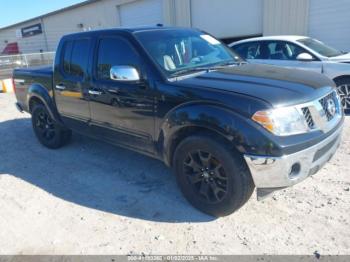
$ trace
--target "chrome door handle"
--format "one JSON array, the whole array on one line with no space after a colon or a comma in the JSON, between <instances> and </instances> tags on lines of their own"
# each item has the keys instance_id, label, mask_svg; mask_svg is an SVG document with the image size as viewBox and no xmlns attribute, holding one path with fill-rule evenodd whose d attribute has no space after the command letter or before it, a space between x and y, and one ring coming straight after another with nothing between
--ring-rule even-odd
<instances>
[{"instance_id":1,"label":"chrome door handle","mask_svg":"<svg viewBox=\"0 0 350 262\"><path fill-rule=\"evenodd\" d=\"M90 95L94 95L98 96L102 94L102 92L93 90L89 90L88 92Z\"/></svg>"},{"instance_id":2,"label":"chrome door handle","mask_svg":"<svg viewBox=\"0 0 350 262\"><path fill-rule=\"evenodd\" d=\"M120 92L119 88L116 88L112 89L108 89L108 92L115 94L119 94L119 90Z\"/></svg>"},{"instance_id":3,"label":"chrome door handle","mask_svg":"<svg viewBox=\"0 0 350 262\"><path fill-rule=\"evenodd\" d=\"M60 90L64 90L67 88L63 85L59 84L57 86L56 84L56 89Z\"/></svg>"}]
</instances>

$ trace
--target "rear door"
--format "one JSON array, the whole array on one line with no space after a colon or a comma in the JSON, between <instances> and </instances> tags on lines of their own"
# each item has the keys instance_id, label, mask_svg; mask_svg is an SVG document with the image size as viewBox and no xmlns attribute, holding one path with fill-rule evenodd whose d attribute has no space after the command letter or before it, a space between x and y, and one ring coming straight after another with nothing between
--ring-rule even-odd
<instances>
[{"instance_id":1,"label":"rear door","mask_svg":"<svg viewBox=\"0 0 350 262\"><path fill-rule=\"evenodd\" d=\"M72 128L77 124L87 123L90 119L90 111L87 93L88 81L88 70L92 52L91 47L92 47L90 38L83 38L77 39L68 40L63 44L61 52L60 63L56 66L54 74L54 80L55 98L57 109L66 125Z\"/></svg>"}]
</instances>

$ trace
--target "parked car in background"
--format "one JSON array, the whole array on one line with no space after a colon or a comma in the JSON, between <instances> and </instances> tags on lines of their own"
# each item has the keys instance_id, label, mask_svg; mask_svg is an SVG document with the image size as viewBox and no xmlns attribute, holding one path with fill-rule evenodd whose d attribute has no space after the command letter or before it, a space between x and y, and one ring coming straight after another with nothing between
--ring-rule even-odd
<instances>
[{"instance_id":1,"label":"parked car in background","mask_svg":"<svg viewBox=\"0 0 350 262\"><path fill-rule=\"evenodd\" d=\"M228 45L243 58L250 62L255 63L267 64L293 68L297 68L315 71L324 74L335 82L345 110L348 114L350 111L350 53L340 51L326 45L320 41L309 37L301 36L271 36L267 37L260 37L243 40Z\"/></svg>"},{"instance_id":2,"label":"parked car in background","mask_svg":"<svg viewBox=\"0 0 350 262\"><path fill-rule=\"evenodd\" d=\"M174 169L179 186L187 200L202 211L215 216L228 215L242 206L250 197L256 187L259 196L264 196L272 191L294 185L314 174L333 156L339 146L344 119L339 97L332 81L323 75L312 72L245 63L225 45L205 32L186 28L145 27L129 29L118 29L78 33L63 37L58 48L53 68L26 68L13 70L18 110L31 113L34 132L40 142L48 148L55 149L67 144L71 136L71 130L140 152L161 160Z\"/></svg>"}]
</instances>

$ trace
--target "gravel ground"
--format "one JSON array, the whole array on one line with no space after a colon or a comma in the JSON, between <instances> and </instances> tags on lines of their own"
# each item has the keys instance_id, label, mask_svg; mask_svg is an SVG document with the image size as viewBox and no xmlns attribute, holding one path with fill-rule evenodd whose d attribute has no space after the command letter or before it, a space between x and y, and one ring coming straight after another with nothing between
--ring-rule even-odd
<instances>
[{"instance_id":1,"label":"gravel ground","mask_svg":"<svg viewBox=\"0 0 350 262\"><path fill-rule=\"evenodd\" d=\"M42 147L35 138L31 126L29 115L18 113L13 105L14 96L0 93L0 254L142 254L238 254L312 254L316 251L321 254L350 254L350 138L350 118L346 119L345 130L342 145L330 163L325 166L319 173L294 187L275 193L272 197L260 202L253 196L247 204L237 212L225 218L215 219L201 213L190 206L181 195L170 171L160 162L141 155L84 137L75 134L71 144L59 150L53 151Z\"/></svg>"}]
</instances>

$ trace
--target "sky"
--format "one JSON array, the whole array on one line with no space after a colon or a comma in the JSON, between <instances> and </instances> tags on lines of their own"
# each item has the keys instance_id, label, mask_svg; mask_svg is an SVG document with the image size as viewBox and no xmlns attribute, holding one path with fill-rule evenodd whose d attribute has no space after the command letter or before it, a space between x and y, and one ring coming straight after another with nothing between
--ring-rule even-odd
<instances>
[{"instance_id":1,"label":"sky","mask_svg":"<svg viewBox=\"0 0 350 262\"><path fill-rule=\"evenodd\" d=\"M0 20L0 28L35 17L72 5L85 1L83 0L0 0L0 6L1 11Z\"/></svg>"}]
</instances>

